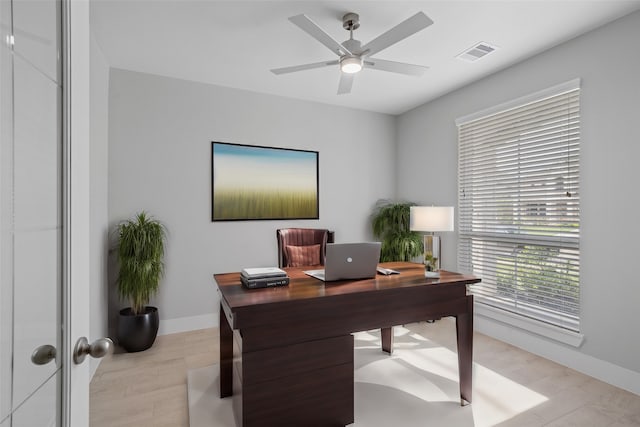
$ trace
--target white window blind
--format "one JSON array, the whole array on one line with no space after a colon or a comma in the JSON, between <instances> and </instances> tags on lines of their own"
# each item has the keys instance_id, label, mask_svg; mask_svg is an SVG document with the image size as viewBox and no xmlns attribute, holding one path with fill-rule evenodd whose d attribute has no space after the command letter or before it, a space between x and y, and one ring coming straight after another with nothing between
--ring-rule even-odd
<instances>
[{"instance_id":1,"label":"white window blind","mask_svg":"<svg viewBox=\"0 0 640 427\"><path fill-rule=\"evenodd\" d=\"M580 101L579 81L577 80L509 104L508 108L459 120L459 239L458 268L462 271L471 272L482 278L482 282L471 287L478 302L574 331L579 331L579 279L580 193L579 189Z\"/></svg>"}]
</instances>

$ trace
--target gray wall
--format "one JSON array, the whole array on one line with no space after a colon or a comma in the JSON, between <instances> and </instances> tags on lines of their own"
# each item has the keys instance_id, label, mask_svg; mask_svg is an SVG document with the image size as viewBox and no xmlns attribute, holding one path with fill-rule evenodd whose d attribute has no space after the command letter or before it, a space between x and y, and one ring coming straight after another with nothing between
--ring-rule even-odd
<instances>
[{"instance_id":1,"label":"gray wall","mask_svg":"<svg viewBox=\"0 0 640 427\"><path fill-rule=\"evenodd\" d=\"M90 66L91 70L90 125L90 172L91 176L90 187L90 298L90 341L103 337L108 335L107 326L107 308L108 292L107 269L108 233L108 96L109 66L93 36L92 35ZM89 358L91 363L91 375L93 375L102 359Z\"/></svg>"},{"instance_id":2,"label":"gray wall","mask_svg":"<svg viewBox=\"0 0 640 427\"><path fill-rule=\"evenodd\" d=\"M368 217L377 199L393 197L395 187L395 118L391 116L295 100L116 69L112 69L110 75L109 121L109 218L111 226L144 209L166 224L169 232L166 260L166 275L156 300L165 332L197 327L197 321L189 323L187 319L217 314L218 302L212 274L238 270L244 267L277 265L275 230L282 227L298 226L335 229L337 242L370 240ZM211 141L217 141L320 151L320 220L211 222Z\"/></svg>"},{"instance_id":3,"label":"gray wall","mask_svg":"<svg viewBox=\"0 0 640 427\"><path fill-rule=\"evenodd\" d=\"M582 78L581 119L581 329L585 336L584 345L573 356L586 355L628 369L637 375L640 371L640 342L638 338L638 305L640 301L640 288L637 265L640 236L637 219L640 196L637 187L637 160L640 156L640 128L637 123L640 118L640 53L633 41L640 40L640 11L628 16L406 113L398 118L398 196L424 203L457 205L457 129L454 122L457 118L575 78ZM554 344L523 334L515 337L510 330L508 340L532 347L529 351L559 354L566 349L560 344L549 350ZM443 260L445 268L456 268L456 241L455 232L444 236ZM492 330L491 325L485 323L487 330Z\"/></svg>"}]
</instances>

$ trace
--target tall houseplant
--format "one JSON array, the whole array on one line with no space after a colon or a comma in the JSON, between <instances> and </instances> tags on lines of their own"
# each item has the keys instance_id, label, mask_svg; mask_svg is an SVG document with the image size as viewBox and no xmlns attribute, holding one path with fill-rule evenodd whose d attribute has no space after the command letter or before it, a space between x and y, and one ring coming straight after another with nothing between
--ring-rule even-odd
<instances>
[{"instance_id":1,"label":"tall houseplant","mask_svg":"<svg viewBox=\"0 0 640 427\"><path fill-rule=\"evenodd\" d=\"M131 352L145 350L153 345L156 337L159 324L158 311L156 307L148 306L149 301L158 291L160 281L164 274L164 248L166 236L166 230L163 224L149 216L143 211L136 215L134 219L122 222L117 226L118 240L118 247L117 254L119 269L119 274L117 280L117 289L121 298L130 302L131 306L120 310L118 329L119 344Z\"/></svg>"},{"instance_id":2,"label":"tall houseplant","mask_svg":"<svg viewBox=\"0 0 640 427\"><path fill-rule=\"evenodd\" d=\"M413 258L422 255L423 249L423 240L422 235L409 229L410 217L410 207L416 204L409 202L393 202L386 200L377 201L372 217L372 230L375 237L382 240L380 262L397 261L409 261Z\"/></svg>"}]
</instances>

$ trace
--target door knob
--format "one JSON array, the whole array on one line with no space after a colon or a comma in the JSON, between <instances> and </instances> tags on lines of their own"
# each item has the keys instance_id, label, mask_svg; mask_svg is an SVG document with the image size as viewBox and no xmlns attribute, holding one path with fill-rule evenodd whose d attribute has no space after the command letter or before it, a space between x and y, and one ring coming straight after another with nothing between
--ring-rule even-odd
<instances>
[{"instance_id":1,"label":"door knob","mask_svg":"<svg viewBox=\"0 0 640 427\"><path fill-rule=\"evenodd\" d=\"M34 350L31 356L31 361L36 365L44 365L55 359L57 354L55 346L50 345L42 345Z\"/></svg>"},{"instance_id":2,"label":"door knob","mask_svg":"<svg viewBox=\"0 0 640 427\"><path fill-rule=\"evenodd\" d=\"M94 358L102 358L113 349L113 341L109 338L101 338L94 341L93 343L89 344L86 337L81 337L77 342L74 349L73 358L75 364L82 364L87 354Z\"/></svg>"}]
</instances>

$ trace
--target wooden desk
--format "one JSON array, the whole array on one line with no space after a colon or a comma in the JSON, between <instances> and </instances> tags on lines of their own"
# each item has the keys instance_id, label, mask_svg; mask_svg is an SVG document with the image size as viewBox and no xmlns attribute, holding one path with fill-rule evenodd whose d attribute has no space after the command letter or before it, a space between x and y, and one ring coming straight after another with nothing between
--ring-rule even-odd
<instances>
[{"instance_id":1,"label":"wooden desk","mask_svg":"<svg viewBox=\"0 0 640 427\"><path fill-rule=\"evenodd\" d=\"M220 397L232 396L237 426L343 426L354 422L353 332L382 328L383 346L391 351L392 326L454 315L456 319L461 403L471 402L473 325L473 296L467 294L467 285L481 280L473 276L442 271L441 279L425 279L423 265L410 263L385 263L385 267L398 270L401 274L354 281L322 282L305 275L302 268L285 268L292 281L285 287L249 290L242 287L239 273L218 274L214 277L220 292ZM238 357L234 358L234 336L238 349Z\"/></svg>"}]
</instances>

